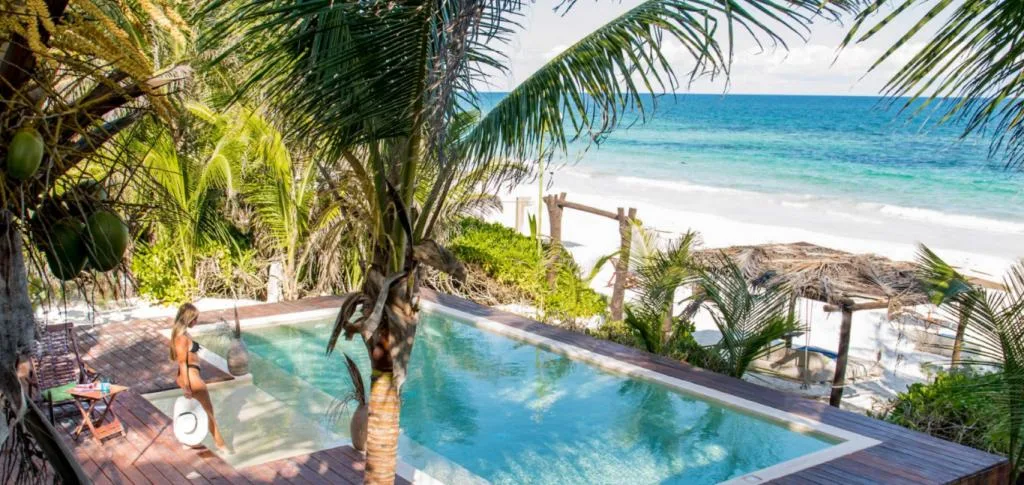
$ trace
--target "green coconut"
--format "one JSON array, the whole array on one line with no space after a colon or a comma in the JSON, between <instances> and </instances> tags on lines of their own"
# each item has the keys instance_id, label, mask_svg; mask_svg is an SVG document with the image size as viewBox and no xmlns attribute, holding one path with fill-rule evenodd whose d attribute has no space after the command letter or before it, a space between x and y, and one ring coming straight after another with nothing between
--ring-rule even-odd
<instances>
[{"instance_id":1,"label":"green coconut","mask_svg":"<svg viewBox=\"0 0 1024 485\"><path fill-rule=\"evenodd\" d=\"M67 218L59 221L47 230L46 239L43 243L44 251L51 272L58 278L66 281L74 278L82 271L87 259L87 252L82 237L82 232L84 225L80 222L71 218Z\"/></svg>"},{"instance_id":2,"label":"green coconut","mask_svg":"<svg viewBox=\"0 0 1024 485\"><path fill-rule=\"evenodd\" d=\"M16 132L8 146L6 160L6 172L9 177L15 180L22 181L26 180L33 176L40 167L44 152L44 144L43 139L39 132L33 128L22 128Z\"/></svg>"},{"instance_id":3,"label":"green coconut","mask_svg":"<svg viewBox=\"0 0 1024 485\"><path fill-rule=\"evenodd\" d=\"M118 216L110 211L100 210L89 216L86 225L85 234L86 246L88 250L88 258L92 268L101 271L109 271L118 266L122 260L129 242L129 233L128 228Z\"/></svg>"}]
</instances>

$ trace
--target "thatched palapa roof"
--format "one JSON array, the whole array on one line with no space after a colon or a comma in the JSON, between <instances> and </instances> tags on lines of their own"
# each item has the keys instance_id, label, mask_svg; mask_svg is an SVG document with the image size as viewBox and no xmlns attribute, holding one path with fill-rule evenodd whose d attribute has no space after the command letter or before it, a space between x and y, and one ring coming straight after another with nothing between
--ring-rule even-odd
<instances>
[{"instance_id":1,"label":"thatched palapa roof","mask_svg":"<svg viewBox=\"0 0 1024 485\"><path fill-rule=\"evenodd\" d=\"M786 283L799 296L837 305L849 300L872 301L887 305L892 313L903 306L925 303L929 300L915 275L914 264L907 262L894 261L874 254L855 254L802 242L785 244L774 244L708 249L695 252L694 256L699 263L712 267L723 263L723 255L735 261L751 281Z\"/></svg>"}]
</instances>

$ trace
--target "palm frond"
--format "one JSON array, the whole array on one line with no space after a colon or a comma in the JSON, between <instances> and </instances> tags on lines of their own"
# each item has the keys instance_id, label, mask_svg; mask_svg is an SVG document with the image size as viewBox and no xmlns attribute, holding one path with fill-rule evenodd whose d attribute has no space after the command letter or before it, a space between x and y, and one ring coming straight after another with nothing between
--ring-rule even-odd
<instances>
[{"instance_id":1,"label":"palm frond","mask_svg":"<svg viewBox=\"0 0 1024 485\"><path fill-rule=\"evenodd\" d=\"M925 43L886 83L883 92L900 103L903 110L919 113L931 108L939 112L941 121L964 122L963 136L992 129L991 155L1004 154L1008 166L1019 167L1024 163L1024 80L1020 66L1024 58L1024 23L1020 22L1021 8L1012 1L969 0L962 2L940 1L927 8L913 8L921 3L915 0L876 0L860 12L841 45L846 46L871 39L883 31L895 31L897 25L910 25L899 32L897 39L871 66L872 71L902 50L908 49L933 27L937 29ZM884 15L878 12L891 5L891 10Z\"/></svg>"},{"instance_id":2,"label":"palm frond","mask_svg":"<svg viewBox=\"0 0 1024 485\"><path fill-rule=\"evenodd\" d=\"M720 357L719 362L725 367L724 371L735 377L741 377L752 361L768 351L771 343L797 327L796 319L788 310L790 295L788 289L781 285L767 285L754 288L741 268L730 258L723 255L721 261L710 269L701 270L698 283L701 297L710 311L713 320L722 335L721 340L711 348Z\"/></svg>"},{"instance_id":3,"label":"palm frond","mask_svg":"<svg viewBox=\"0 0 1024 485\"><path fill-rule=\"evenodd\" d=\"M968 279L947 263L927 247L922 244L919 248L916 265L919 279L933 304L939 305L945 302L954 301L960 296L974 289Z\"/></svg>"}]
</instances>

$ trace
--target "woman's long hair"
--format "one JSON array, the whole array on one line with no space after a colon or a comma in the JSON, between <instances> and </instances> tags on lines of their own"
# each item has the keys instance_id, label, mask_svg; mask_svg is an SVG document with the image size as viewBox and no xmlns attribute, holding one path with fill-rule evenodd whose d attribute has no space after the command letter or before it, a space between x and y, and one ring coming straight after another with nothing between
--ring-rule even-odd
<instances>
[{"instance_id":1,"label":"woman's long hair","mask_svg":"<svg viewBox=\"0 0 1024 485\"><path fill-rule=\"evenodd\" d=\"M198 309L192 303L184 303L179 309L173 325L170 342L170 359L175 362L178 357L175 350L175 344L177 337L185 333L191 324L198 319L199 313Z\"/></svg>"}]
</instances>

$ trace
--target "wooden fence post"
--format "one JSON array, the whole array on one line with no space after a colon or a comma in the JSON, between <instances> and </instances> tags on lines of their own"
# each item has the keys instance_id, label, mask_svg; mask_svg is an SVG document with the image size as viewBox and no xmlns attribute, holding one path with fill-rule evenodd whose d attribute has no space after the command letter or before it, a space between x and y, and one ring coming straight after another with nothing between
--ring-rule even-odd
<instances>
[{"instance_id":1,"label":"wooden fence post","mask_svg":"<svg viewBox=\"0 0 1024 485\"><path fill-rule=\"evenodd\" d=\"M848 356L853 312L852 308L853 304L852 300L846 299L840 303L842 317L841 322L840 336L835 369L829 403L832 406L838 408L840 406L845 385L845 378Z\"/></svg>"},{"instance_id":2,"label":"wooden fence post","mask_svg":"<svg viewBox=\"0 0 1024 485\"><path fill-rule=\"evenodd\" d=\"M610 306L610 316L613 321L621 321L623 317L624 294L626 281L628 277L628 268L631 248L632 230L632 223L636 215L636 208L629 208L627 216L623 208L617 208L617 218L619 223L620 241L620 249L615 268L615 276Z\"/></svg>"},{"instance_id":3,"label":"wooden fence post","mask_svg":"<svg viewBox=\"0 0 1024 485\"><path fill-rule=\"evenodd\" d=\"M553 289L556 283L559 258L561 253L562 239L562 218L563 208L561 204L565 201L567 194L564 192L558 195L549 195L544 197L544 201L547 206L549 214L550 244L550 251L551 259L548 263L546 276L549 287Z\"/></svg>"},{"instance_id":4,"label":"wooden fence post","mask_svg":"<svg viewBox=\"0 0 1024 485\"><path fill-rule=\"evenodd\" d=\"M515 214L515 230L521 234L524 222L525 222L525 213L530 200L529 197L517 197L515 201L516 205Z\"/></svg>"}]
</instances>

